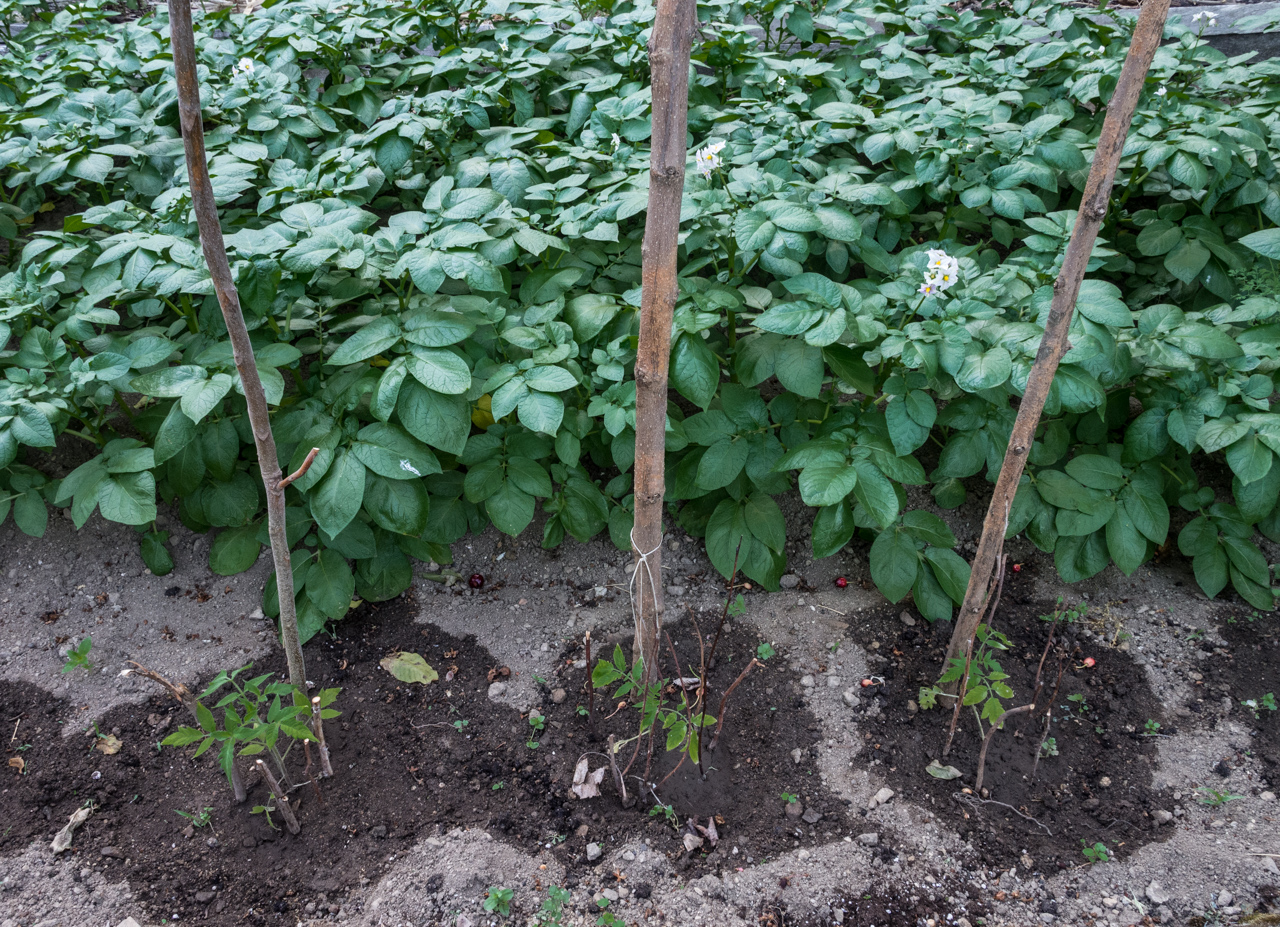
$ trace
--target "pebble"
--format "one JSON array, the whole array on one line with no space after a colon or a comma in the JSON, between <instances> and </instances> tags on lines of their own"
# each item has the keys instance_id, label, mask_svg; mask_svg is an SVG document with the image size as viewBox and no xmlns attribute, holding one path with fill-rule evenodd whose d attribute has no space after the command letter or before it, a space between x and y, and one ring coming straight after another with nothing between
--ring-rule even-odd
<instances>
[{"instance_id":1,"label":"pebble","mask_svg":"<svg viewBox=\"0 0 1280 927\"><path fill-rule=\"evenodd\" d=\"M828 688L839 688L842 684L842 678L838 676L828 676L827 681Z\"/></svg>"},{"instance_id":2,"label":"pebble","mask_svg":"<svg viewBox=\"0 0 1280 927\"><path fill-rule=\"evenodd\" d=\"M488 687L488 697L491 699L495 699L503 695L506 691L507 685L500 681L495 681Z\"/></svg>"},{"instance_id":3,"label":"pebble","mask_svg":"<svg viewBox=\"0 0 1280 927\"><path fill-rule=\"evenodd\" d=\"M216 849L219 845L219 841L214 837L210 837L207 841L207 846L211 849Z\"/></svg>"},{"instance_id":4,"label":"pebble","mask_svg":"<svg viewBox=\"0 0 1280 927\"><path fill-rule=\"evenodd\" d=\"M565 700L567 696L566 690L562 688L556 688L551 693L551 698L554 704L562 704Z\"/></svg>"},{"instance_id":5,"label":"pebble","mask_svg":"<svg viewBox=\"0 0 1280 927\"><path fill-rule=\"evenodd\" d=\"M868 846L877 846L879 842L879 837L878 832L869 832L858 835L856 839L858 843Z\"/></svg>"},{"instance_id":6,"label":"pebble","mask_svg":"<svg viewBox=\"0 0 1280 927\"><path fill-rule=\"evenodd\" d=\"M623 860L629 862L635 861L636 855L634 851L627 849L629 850L624 851L622 855Z\"/></svg>"},{"instance_id":7,"label":"pebble","mask_svg":"<svg viewBox=\"0 0 1280 927\"><path fill-rule=\"evenodd\" d=\"M1275 793L1270 791L1263 791L1259 796L1260 800L1265 801L1274 801L1276 797Z\"/></svg>"},{"instance_id":8,"label":"pebble","mask_svg":"<svg viewBox=\"0 0 1280 927\"><path fill-rule=\"evenodd\" d=\"M673 584L666 587L667 594L674 597L679 597L684 595L686 589L682 586Z\"/></svg>"},{"instance_id":9,"label":"pebble","mask_svg":"<svg viewBox=\"0 0 1280 927\"><path fill-rule=\"evenodd\" d=\"M816 824L822 819L823 815L813 807L807 807L802 815L802 819L805 823L812 824Z\"/></svg>"},{"instance_id":10,"label":"pebble","mask_svg":"<svg viewBox=\"0 0 1280 927\"><path fill-rule=\"evenodd\" d=\"M1233 894L1227 890L1221 890L1216 897L1216 904L1220 907L1224 907L1232 905L1234 898Z\"/></svg>"},{"instance_id":11,"label":"pebble","mask_svg":"<svg viewBox=\"0 0 1280 927\"><path fill-rule=\"evenodd\" d=\"M376 825L369 830L372 837L379 839L384 839L387 835L387 827L384 825Z\"/></svg>"},{"instance_id":12,"label":"pebble","mask_svg":"<svg viewBox=\"0 0 1280 927\"><path fill-rule=\"evenodd\" d=\"M1145 887L1145 896L1152 902L1157 905L1164 904L1171 900L1172 896L1158 881L1153 880Z\"/></svg>"},{"instance_id":13,"label":"pebble","mask_svg":"<svg viewBox=\"0 0 1280 927\"><path fill-rule=\"evenodd\" d=\"M902 623L903 624L908 627L914 627L918 621L907 611L904 610L899 616Z\"/></svg>"},{"instance_id":14,"label":"pebble","mask_svg":"<svg viewBox=\"0 0 1280 927\"><path fill-rule=\"evenodd\" d=\"M586 848L586 857L589 862L595 862L602 858L603 852L599 844L594 842L588 844Z\"/></svg>"},{"instance_id":15,"label":"pebble","mask_svg":"<svg viewBox=\"0 0 1280 927\"><path fill-rule=\"evenodd\" d=\"M804 688L813 688L815 684L815 678L811 675L806 675L801 678L800 683Z\"/></svg>"},{"instance_id":16,"label":"pebble","mask_svg":"<svg viewBox=\"0 0 1280 927\"><path fill-rule=\"evenodd\" d=\"M1152 817L1158 825L1163 825L1171 823L1173 815L1170 811L1159 809L1152 813Z\"/></svg>"},{"instance_id":17,"label":"pebble","mask_svg":"<svg viewBox=\"0 0 1280 927\"><path fill-rule=\"evenodd\" d=\"M785 802L784 807L785 816L790 820L796 820L800 818L803 813L803 809L798 801L796 802Z\"/></svg>"},{"instance_id":18,"label":"pebble","mask_svg":"<svg viewBox=\"0 0 1280 927\"><path fill-rule=\"evenodd\" d=\"M212 891L201 891L196 893L194 897L196 902L199 904L206 904L213 901L216 896L216 892Z\"/></svg>"},{"instance_id":19,"label":"pebble","mask_svg":"<svg viewBox=\"0 0 1280 927\"><path fill-rule=\"evenodd\" d=\"M619 900L619 893L613 889L604 889L602 893L604 897L608 899L612 902L615 902Z\"/></svg>"},{"instance_id":20,"label":"pebble","mask_svg":"<svg viewBox=\"0 0 1280 927\"><path fill-rule=\"evenodd\" d=\"M795 574L785 574L779 581L781 588L786 589L792 589L797 587L800 583L800 577Z\"/></svg>"},{"instance_id":21,"label":"pebble","mask_svg":"<svg viewBox=\"0 0 1280 927\"><path fill-rule=\"evenodd\" d=\"M794 763L798 765L803 762L803 750L797 747L790 752L790 755Z\"/></svg>"},{"instance_id":22,"label":"pebble","mask_svg":"<svg viewBox=\"0 0 1280 927\"><path fill-rule=\"evenodd\" d=\"M121 848L112 846L108 846L100 848L100 855L104 857L116 859L125 859L125 854Z\"/></svg>"},{"instance_id":23,"label":"pebble","mask_svg":"<svg viewBox=\"0 0 1280 927\"><path fill-rule=\"evenodd\" d=\"M885 787L878 790L868 803L868 810L873 809L890 801L895 795L894 789Z\"/></svg>"},{"instance_id":24,"label":"pebble","mask_svg":"<svg viewBox=\"0 0 1280 927\"><path fill-rule=\"evenodd\" d=\"M845 689L842 695L842 699L846 705L852 708L857 708L860 704L860 695L856 686Z\"/></svg>"}]
</instances>

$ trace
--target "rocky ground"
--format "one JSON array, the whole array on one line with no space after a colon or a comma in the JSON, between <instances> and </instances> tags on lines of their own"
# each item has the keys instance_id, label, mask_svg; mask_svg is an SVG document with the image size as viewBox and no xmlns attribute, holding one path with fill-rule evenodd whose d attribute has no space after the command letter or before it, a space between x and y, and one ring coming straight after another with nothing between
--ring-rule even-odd
<instances>
[{"instance_id":1,"label":"rocky ground","mask_svg":"<svg viewBox=\"0 0 1280 927\"><path fill-rule=\"evenodd\" d=\"M591 866L576 872L561 924L595 924L602 898L622 922L722 925L799 924L959 925L1230 923L1271 907L1280 878L1280 810L1251 742L1260 723L1234 699L1205 685L1204 661L1213 656L1222 605L1204 600L1180 559L1146 566L1130 579L1112 570L1070 589L1056 582L1050 561L1021 541L1010 542L1011 562L1027 565L1029 598L1050 603L1060 595L1092 604L1090 633L1100 648L1125 648L1146 670L1152 690L1178 720L1176 735L1160 737L1155 786L1166 790L1162 838L1114 861L1046 872L1025 852L1016 867L989 867L933 812L895 795L893 773L868 761L850 686L873 670L878 657L851 643L867 615L885 604L867 581L864 548L816 562L808 558L802 508L793 503L791 569L779 593L749 592L745 621L773 644L792 672L790 683L822 725L811 751L825 786L858 809L858 825L843 832L813 827L814 843L768 860L732 850L723 869L693 879L645 841L588 847ZM273 644L269 625L260 619L260 595L269 568L264 558L248 573L227 580L207 570L208 541L172 524L176 570L164 578L145 573L132 531L95 518L81 533L57 517L42 541L0 527L4 569L0 598L0 678L39 686L76 704L75 717L58 719L70 736L115 706L140 702L153 692L118 674L132 658L189 685L219 669L261 657ZM598 639L625 633L630 624L628 556L601 540L542 552L532 529L516 541L491 532L455 544L456 570L485 573L489 588L501 586L497 602L421 578L416 583L418 618L455 635L472 634L514 673L493 696L521 710L536 702L533 676L548 673L569 639L590 628ZM335 902L301 878L296 923L371 927L498 924L501 918L481 908L488 887L510 887L518 923L528 923L553 887L570 876L550 852L531 854L477 828L440 832L388 860L386 873ZM153 927L133 898L137 887L108 874L99 860L52 856L46 839L0 861L0 927L114 927L128 916ZM724 591L696 542L677 533L668 541L663 568L669 602L713 615ZM93 636L93 673L62 674L64 651L87 633ZM969 555L982 514L972 503L946 516ZM1239 798L1205 805L1205 786ZM1125 837L1118 829L1113 845L1123 850ZM552 578L575 581L549 588Z\"/></svg>"}]
</instances>

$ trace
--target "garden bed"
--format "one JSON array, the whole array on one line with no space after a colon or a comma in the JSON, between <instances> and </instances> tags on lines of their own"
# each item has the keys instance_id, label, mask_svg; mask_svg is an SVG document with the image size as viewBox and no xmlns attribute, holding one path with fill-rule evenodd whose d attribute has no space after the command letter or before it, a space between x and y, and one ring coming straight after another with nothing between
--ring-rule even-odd
<instances>
[{"instance_id":1,"label":"garden bed","mask_svg":"<svg viewBox=\"0 0 1280 927\"><path fill-rule=\"evenodd\" d=\"M1127 653L1081 633L1089 624L1088 617L1069 625L1059 623L1055 638L1066 652L1060 689L1052 704L1051 736L1055 753L1034 761L1043 734L1044 710L1010 719L992 740L986 760L983 798L972 793L981 742L972 708L962 709L950 755L941 756L952 714L949 700L941 699L931 711L917 708L918 690L936 680L950 629L947 625L905 624L894 607L877 610L858 642L887 658L875 671L884 682L866 689L858 709L868 738L867 759L888 767L886 779L908 798L937 814L975 847L984 862L1028 868L1027 857L1043 872L1082 864L1082 847L1103 843L1111 855L1126 855L1167 834L1151 816L1170 802L1152 783L1157 757L1156 736L1178 730L1151 691L1144 672ZM1014 694L1007 709L1028 703L1049 630L1053 603L1017 602L1018 582L1013 581L994 625L1012 640L1012 650L997 656ZM1045 662L1046 689L1039 708L1046 708L1057 678L1057 659L1052 651ZM949 780L931 777L924 770L934 760L960 770L962 778Z\"/></svg>"},{"instance_id":2,"label":"garden bed","mask_svg":"<svg viewBox=\"0 0 1280 927\"><path fill-rule=\"evenodd\" d=\"M293 793L303 831L296 838L273 828L250 808L265 803L265 787L250 774L248 803L236 806L222 773L206 758L190 761L191 749L156 748L157 741L190 719L177 703L158 694L145 704L112 710L83 735L63 736L61 725L77 708L32 686L0 682L0 698L16 728L24 775L12 774L0 796L0 816L12 824L0 839L0 853L14 853L32 841L45 842L75 809L91 799L99 807L74 838L75 865L101 868L112 881L126 878L153 919L194 919L213 925L294 923L301 914L337 913L348 890L375 879L418 839L459 827L479 827L526 850L550 849L567 870L569 888L588 865L587 844L613 844L640 836L694 877L735 860L761 859L844 835L847 806L818 784L808 751L818 725L787 683L778 659L751 674L735 693L719 747L704 758L705 782L688 761L658 792L679 816L716 817L719 842L688 855L677 831L646 800L624 810L608 778L601 797L585 803L568 795L574 767L582 753L601 753L606 733L633 735L636 712L625 708L606 721L608 695L600 693L598 737L592 738L577 707L585 703L578 652L560 661L567 673L542 685L545 728L539 733L518 712L487 695L504 668L472 637L458 638L412 621L417 608L409 597L379 607L365 606L343 623L341 639L315 638L307 648L308 672L319 686L342 686L341 717L326 726L336 776ZM759 640L745 628L726 632L711 679L714 701L755 652ZM397 682L378 662L397 649L422 653L441 677L426 688ZM682 666L697 659L697 638L669 629ZM651 778L658 782L675 764L659 739ZM122 742L113 756L95 749L97 731ZM787 816L783 792L795 795L807 818ZM193 828L177 811L195 814L209 808L209 824ZM275 654L256 668L281 672L284 660ZM799 765L790 754L799 747L806 751ZM551 697L560 688L568 690L559 705Z\"/></svg>"}]
</instances>

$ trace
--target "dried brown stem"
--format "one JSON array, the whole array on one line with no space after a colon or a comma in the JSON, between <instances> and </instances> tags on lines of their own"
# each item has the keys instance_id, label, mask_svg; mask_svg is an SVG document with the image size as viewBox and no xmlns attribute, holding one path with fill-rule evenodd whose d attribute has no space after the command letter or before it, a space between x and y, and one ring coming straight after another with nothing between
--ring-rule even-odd
<instances>
[{"instance_id":1,"label":"dried brown stem","mask_svg":"<svg viewBox=\"0 0 1280 927\"><path fill-rule=\"evenodd\" d=\"M141 676L165 688L171 695L188 709L196 723L196 727L201 727L197 711L198 699L185 685L179 683L175 684L160 674L134 661L130 661L134 669L125 671L127 674ZM230 779L236 803L243 803L248 796L238 767L233 758L231 765Z\"/></svg>"},{"instance_id":2,"label":"dried brown stem","mask_svg":"<svg viewBox=\"0 0 1280 927\"><path fill-rule=\"evenodd\" d=\"M615 784L620 796L621 803L625 806L628 797L624 781L622 774L617 765L616 759L615 736L610 734L607 741L608 751L608 757Z\"/></svg>"},{"instance_id":3,"label":"dried brown stem","mask_svg":"<svg viewBox=\"0 0 1280 927\"><path fill-rule=\"evenodd\" d=\"M714 640L705 661L704 667L709 668L714 657L723 628L726 622L735 583L740 552L742 544L741 537L735 551L733 569L727 587L726 598Z\"/></svg>"},{"instance_id":4,"label":"dried brown stem","mask_svg":"<svg viewBox=\"0 0 1280 927\"><path fill-rule=\"evenodd\" d=\"M1161 43L1170 0L1148 0L1142 5L1128 53L1110 100L1079 207L1077 217L1057 281L1044 333L1020 403L1001 470L989 504L963 604L943 664L947 668L972 639L983 612L981 598L990 581L1007 527L1009 514L1058 365L1068 346L1068 338L1076 302L1104 218L1132 119L1151 63Z\"/></svg>"},{"instance_id":5,"label":"dried brown stem","mask_svg":"<svg viewBox=\"0 0 1280 927\"><path fill-rule=\"evenodd\" d=\"M291 806L287 795L262 759L257 759L256 765L268 788L275 799L276 805L282 816L290 833L296 836L300 831L300 826Z\"/></svg>"},{"instance_id":6,"label":"dried brown stem","mask_svg":"<svg viewBox=\"0 0 1280 927\"><path fill-rule=\"evenodd\" d=\"M1059 668L1054 690L1047 704L1045 715L1045 722L1042 734L1036 744L1036 750L1030 775L1030 781L1035 781L1037 771L1043 748L1043 744L1047 741L1052 721L1052 708L1056 701L1065 665L1065 659L1060 659Z\"/></svg>"},{"instance_id":7,"label":"dried brown stem","mask_svg":"<svg viewBox=\"0 0 1280 927\"><path fill-rule=\"evenodd\" d=\"M297 470L279 482L278 488L282 490L306 474L315 458L318 455L320 448L314 446Z\"/></svg>"},{"instance_id":8,"label":"dried brown stem","mask_svg":"<svg viewBox=\"0 0 1280 927\"><path fill-rule=\"evenodd\" d=\"M714 750L718 742L724 722L725 713L727 702L732 693L746 677L753 667L764 665L757 659L753 658L725 692L721 701L718 712L717 723L708 749Z\"/></svg>"},{"instance_id":9,"label":"dried brown stem","mask_svg":"<svg viewBox=\"0 0 1280 927\"><path fill-rule=\"evenodd\" d=\"M687 151L686 146L690 52L696 20L696 0L659 0L648 46L651 77L650 185L642 252L642 287L639 341L634 371L636 394L633 555L636 566L636 625L632 659L643 659L646 683L657 665L663 602L661 566L665 480L665 447L672 320L678 292L678 240Z\"/></svg>"},{"instance_id":10,"label":"dried brown stem","mask_svg":"<svg viewBox=\"0 0 1280 927\"><path fill-rule=\"evenodd\" d=\"M974 790L980 797L985 771L985 764L987 752L996 732L1001 728L1005 720L1012 715L1035 710L1036 704L1032 703L1004 711L990 727L984 740L979 756Z\"/></svg>"},{"instance_id":11,"label":"dried brown stem","mask_svg":"<svg viewBox=\"0 0 1280 927\"><path fill-rule=\"evenodd\" d=\"M332 777L333 771L330 760L329 750L326 743L321 714L320 697L313 697L311 701L312 711L310 727L317 740L320 770L320 776L325 777Z\"/></svg>"},{"instance_id":12,"label":"dried brown stem","mask_svg":"<svg viewBox=\"0 0 1280 927\"><path fill-rule=\"evenodd\" d=\"M306 674L298 633L291 563L285 525L285 501L276 446L272 432L267 403L229 264L219 220L218 210L209 174L203 133L196 53L189 0L168 0L170 34L179 114L192 202L204 256L231 342L234 361L239 374L255 442L260 472L266 492L269 534L279 593L281 635L292 685L306 692Z\"/></svg>"},{"instance_id":13,"label":"dried brown stem","mask_svg":"<svg viewBox=\"0 0 1280 927\"><path fill-rule=\"evenodd\" d=\"M592 676L591 653L591 634L589 630L584 635L587 677L586 682L588 707L587 705L589 730L594 738L595 730L594 699L594 686Z\"/></svg>"}]
</instances>

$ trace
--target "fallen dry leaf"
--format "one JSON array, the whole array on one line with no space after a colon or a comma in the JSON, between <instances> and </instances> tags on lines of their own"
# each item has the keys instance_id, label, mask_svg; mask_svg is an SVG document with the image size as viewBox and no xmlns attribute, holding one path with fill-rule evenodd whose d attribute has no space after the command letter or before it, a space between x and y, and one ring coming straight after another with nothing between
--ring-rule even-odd
<instances>
[{"instance_id":1,"label":"fallen dry leaf","mask_svg":"<svg viewBox=\"0 0 1280 927\"><path fill-rule=\"evenodd\" d=\"M95 747L105 755L114 755L118 753L122 747L122 743L119 739L112 735L100 736Z\"/></svg>"},{"instance_id":2,"label":"fallen dry leaf","mask_svg":"<svg viewBox=\"0 0 1280 927\"><path fill-rule=\"evenodd\" d=\"M9 766L16 769L21 773L25 771L25 762L23 758L19 757L11 757L8 762Z\"/></svg>"},{"instance_id":3,"label":"fallen dry leaf","mask_svg":"<svg viewBox=\"0 0 1280 927\"><path fill-rule=\"evenodd\" d=\"M402 651L384 658L380 662L381 666L402 682L429 684L438 679L438 674L425 660L420 654Z\"/></svg>"},{"instance_id":4,"label":"fallen dry leaf","mask_svg":"<svg viewBox=\"0 0 1280 927\"><path fill-rule=\"evenodd\" d=\"M571 791L579 798L583 800L600 796L599 786L603 780L605 773L605 767L601 767L593 772L588 773L589 763L588 758L582 757L576 767Z\"/></svg>"}]
</instances>

